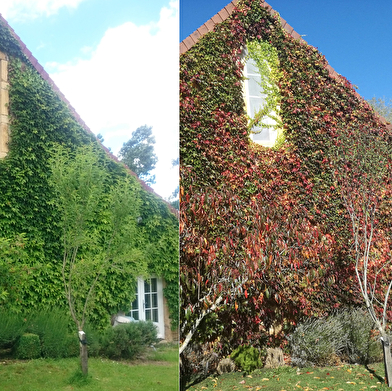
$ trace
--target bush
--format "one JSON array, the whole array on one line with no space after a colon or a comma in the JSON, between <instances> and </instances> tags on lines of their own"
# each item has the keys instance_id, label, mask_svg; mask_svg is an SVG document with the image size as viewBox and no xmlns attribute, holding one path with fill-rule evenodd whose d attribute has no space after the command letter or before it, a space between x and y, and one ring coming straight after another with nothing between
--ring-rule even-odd
<instances>
[{"instance_id":1,"label":"bush","mask_svg":"<svg viewBox=\"0 0 392 391\"><path fill-rule=\"evenodd\" d=\"M9 349L13 347L18 340L23 334L25 330L26 326L26 322L24 318L20 315L11 313L4 311L0 311L0 349Z\"/></svg>"},{"instance_id":2,"label":"bush","mask_svg":"<svg viewBox=\"0 0 392 391\"><path fill-rule=\"evenodd\" d=\"M39 311L31 314L25 318L20 315L4 312L0 312L0 353L3 355L11 355L11 352L15 356L18 342L23 334L35 334L39 336L41 351L41 356L47 358L55 358L76 357L80 354L77 332L71 329L76 327L71 321L68 313L62 309L52 309ZM86 331L89 354L89 356L98 356L100 352L100 335L90 327L86 326Z\"/></svg>"},{"instance_id":3,"label":"bush","mask_svg":"<svg viewBox=\"0 0 392 391\"><path fill-rule=\"evenodd\" d=\"M332 364L336 356L336 352L339 352L344 349L344 330L339 320L332 316L330 319L323 318L319 319L310 319L299 325L293 333L288 338L291 350L291 361L293 365L301 367L316 365L325 365Z\"/></svg>"},{"instance_id":4,"label":"bush","mask_svg":"<svg viewBox=\"0 0 392 391\"><path fill-rule=\"evenodd\" d=\"M101 342L101 354L109 358L118 359L133 359L143 351L145 347L149 346L157 342L157 332L156 328L152 322L145 322L142 321L138 322L133 322L126 324L121 324L112 328L108 328L105 332Z\"/></svg>"},{"instance_id":5,"label":"bush","mask_svg":"<svg viewBox=\"0 0 392 391\"><path fill-rule=\"evenodd\" d=\"M263 366L259 350L251 346L247 345L243 345L234 350L230 356L230 357L234 362L237 367L247 373L254 371L254 370Z\"/></svg>"},{"instance_id":6,"label":"bush","mask_svg":"<svg viewBox=\"0 0 392 391\"><path fill-rule=\"evenodd\" d=\"M36 334L39 336L41 343L41 348L42 356L46 358L57 358L68 357L68 347L69 339L68 337L69 333L68 329L69 315L64 310L56 309L52 309L50 310L45 310L32 314L27 323L26 332Z\"/></svg>"},{"instance_id":7,"label":"bush","mask_svg":"<svg viewBox=\"0 0 392 391\"><path fill-rule=\"evenodd\" d=\"M327 318L315 319L311 319L299 324L295 331L288 337L291 353L291 361L293 365L301 367L317 365L332 365L341 359L346 359L352 363L359 363L366 364L373 361L377 361L380 357L381 351L381 346L371 337L373 324L367 313L359 309L354 310L338 312Z\"/></svg>"},{"instance_id":8,"label":"bush","mask_svg":"<svg viewBox=\"0 0 392 391\"><path fill-rule=\"evenodd\" d=\"M27 333L21 336L16 346L15 357L19 359L33 359L41 357L41 346L39 336L35 334Z\"/></svg>"},{"instance_id":9,"label":"bush","mask_svg":"<svg viewBox=\"0 0 392 391\"><path fill-rule=\"evenodd\" d=\"M348 337L347 339L345 353L348 359L352 363L366 364L381 361L383 356L381 343L374 337L375 332L373 329L373 323L367 311L358 309L356 310L343 312L339 315L346 331Z\"/></svg>"},{"instance_id":10,"label":"bush","mask_svg":"<svg viewBox=\"0 0 392 391\"><path fill-rule=\"evenodd\" d=\"M88 353L89 357L96 357L100 355L101 348L101 344L102 332L100 332L95 329L89 325L86 325L84 329L85 333L86 333L86 337L88 348ZM77 354L79 354L79 342L78 344L77 342L78 351L77 349ZM78 336L74 335L74 336L78 342Z\"/></svg>"}]
</instances>

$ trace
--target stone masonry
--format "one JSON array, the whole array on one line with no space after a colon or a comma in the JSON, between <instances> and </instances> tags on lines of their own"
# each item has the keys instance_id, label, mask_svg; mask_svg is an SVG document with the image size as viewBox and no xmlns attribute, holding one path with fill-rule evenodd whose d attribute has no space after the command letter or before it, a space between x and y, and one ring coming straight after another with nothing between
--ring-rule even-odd
<instances>
[{"instance_id":1,"label":"stone masonry","mask_svg":"<svg viewBox=\"0 0 392 391\"><path fill-rule=\"evenodd\" d=\"M8 116L8 106L9 102L8 85L8 63L6 55L0 52L0 159L6 156L8 152L9 131Z\"/></svg>"}]
</instances>

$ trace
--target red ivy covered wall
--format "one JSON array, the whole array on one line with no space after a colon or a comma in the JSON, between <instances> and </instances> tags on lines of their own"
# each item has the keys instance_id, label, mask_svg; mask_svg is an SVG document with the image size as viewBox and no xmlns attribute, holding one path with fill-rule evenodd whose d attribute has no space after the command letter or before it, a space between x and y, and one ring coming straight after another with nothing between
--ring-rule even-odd
<instances>
[{"instance_id":1,"label":"red ivy covered wall","mask_svg":"<svg viewBox=\"0 0 392 391\"><path fill-rule=\"evenodd\" d=\"M181 215L180 227L181 253L181 316L184 336L196 318L222 296L224 305L214 312L211 328L207 316L196 337L204 341L218 337L226 341L257 340L276 322L292 325L304 316L322 315L337 307L354 305L360 302L354 283L354 267L349 255L351 237L346 213L335 188L330 166L334 155L332 139L341 131L387 129L368 104L358 97L349 81L342 77L334 78L328 73L326 59L315 48L295 39L282 29L278 15L273 16L256 0L247 0L240 3L229 18L206 35L180 58L180 133ZM277 150L265 148L250 142L242 88L243 75L242 50L247 41L265 40L277 49L282 76L278 84L282 98L280 114L284 125L285 143ZM237 290L232 288L237 281Z\"/></svg>"}]
</instances>

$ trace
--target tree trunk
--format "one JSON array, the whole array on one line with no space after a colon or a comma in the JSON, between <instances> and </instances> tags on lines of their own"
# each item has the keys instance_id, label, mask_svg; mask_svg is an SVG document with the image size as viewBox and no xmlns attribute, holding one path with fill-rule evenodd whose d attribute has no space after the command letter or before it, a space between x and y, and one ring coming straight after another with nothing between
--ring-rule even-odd
<instances>
[{"instance_id":1,"label":"tree trunk","mask_svg":"<svg viewBox=\"0 0 392 391\"><path fill-rule=\"evenodd\" d=\"M82 330L78 332L80 344L80 355L82 372L84 376L87 376L88 372L88 359L87 344L86 335Z\"/></svg>"},{"instance_id":2,"label":"tree trunk","mask_svg":"<svg viewBox=\"0 0 392 391\"><path fill-rule=\"evenodd\" d=\"M388 386L388 387L392 387L392 358L391 354L390 337L385 334L384 334L381 339L383 348L384 362L385 376Z\"/></svg>"}]
</instances>

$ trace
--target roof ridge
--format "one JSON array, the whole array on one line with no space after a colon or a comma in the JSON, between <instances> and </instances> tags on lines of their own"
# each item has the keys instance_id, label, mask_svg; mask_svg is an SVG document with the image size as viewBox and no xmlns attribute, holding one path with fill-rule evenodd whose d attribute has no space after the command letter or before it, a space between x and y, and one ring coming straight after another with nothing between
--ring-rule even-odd
<instances>
[{"instance_id":1,"label":"roof ridge","mask_svg":"<svg viewBox=\"0 0 392 391\"><path fill-rule=\"evenodd\" d=\"M168 205L170 210L176 215L178 215L178 211L159 195L148 185L142 180L127 166L116 157L107 147L102 144L92 130L88 126L76 111L69 101L61 91L43 67L33 55L4 17L0 14L0 21L8 28L12 35L17 41L22 52L31 64L46 82L47 81L54 91L66 105L74 118L85 131L95 137L95 138L110 159L118 163L122 164L129 174L133 175L139 182L144 189L160 198Z\"/></svg>"},{"instance_id":2,"label":"roof ridge","mask_svg":"<svg viewBox=\"0 0 392 391\"><path fill-rule=\"evenodd\" d=\"M185 53L192 47L206 34L214 29L216 25L224 21L230 17L238 4L242 0L232 0L231 2L186 38L180 43L180 55ZM301 41L312 47L307 41L302 38L286 20L279 16L280 23L283 29L296 40ZM343 76L337 73L331 65L328 62L325 58L326 63L325 67L328 71L330 77L342 83L342 78L346 80ZM268 11L272 16L278 13L264 0L260 0L260 5ZM374 110L376 117L385 125L392 130L392 125L387 120ZM354 93L357 98L367 103L365 99L353 88Z\"/></svg>"}]
</instances>

